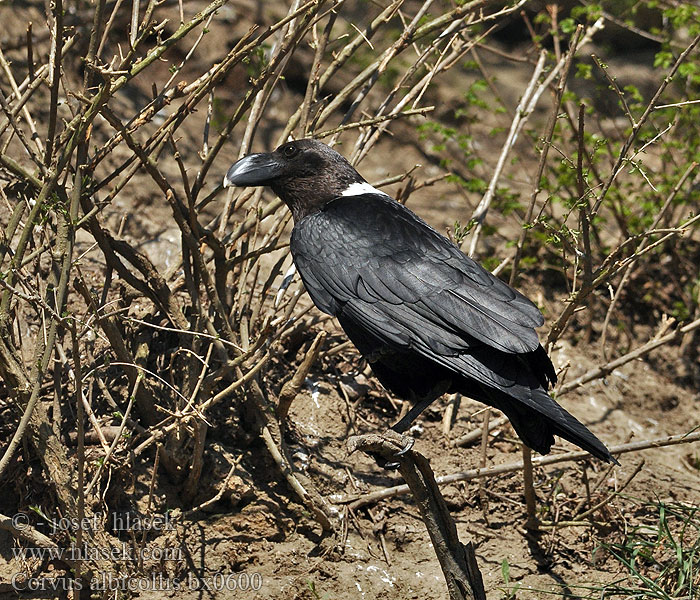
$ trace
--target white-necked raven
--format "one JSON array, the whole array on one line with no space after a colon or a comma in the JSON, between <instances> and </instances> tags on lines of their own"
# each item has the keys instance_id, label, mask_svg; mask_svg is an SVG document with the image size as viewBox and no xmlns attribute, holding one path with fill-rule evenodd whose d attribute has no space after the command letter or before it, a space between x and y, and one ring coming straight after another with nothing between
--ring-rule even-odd
<instances>
[{"instance_id":1,"label":"white-necked raven","mask_svg":"<svg viewBox=\"0 0 700 600\"><path fill-rule=\"evenodd\" d=\"M313 302L322 311L336 317L352 342L366 359L382 384L397 396L415 402L413 409L393 429L402 433L427 405L446 392L458 392L504 411L523 443L543 454L549 453L556 434L605 461L617 461L591 432L550 397L546 391L557 379L552 363L539 341L535 328L544 324L543 316L531 301L480 266L408 209L366 182L345 158L321 142L305 139L284 144L272 153L251 154L237 161L227 172L223 184L237 186L270 186L292 211L294 223L290 247L296 267Z\"/></svg>"}]
</instances>

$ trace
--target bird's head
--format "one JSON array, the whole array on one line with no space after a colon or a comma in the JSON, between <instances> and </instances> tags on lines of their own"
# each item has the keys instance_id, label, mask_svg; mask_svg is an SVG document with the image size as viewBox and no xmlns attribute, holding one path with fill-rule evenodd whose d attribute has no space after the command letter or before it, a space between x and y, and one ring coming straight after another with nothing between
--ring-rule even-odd
<instances>
[{"instance_id":1,"label":"bird's head","mask_svg":"<svg viewBox=\"0 0 700 600\"><path fill-rule=\"evenodd\" d=\"M321 142L309 138L285 143L272 152L251 154L240 159L230 167L224 178L224 186L269 186L289 207L296 222L310 213L318 211L327 203L341 195L355 184L369 185L343 156Z\"/></svg>"}]
</instances>

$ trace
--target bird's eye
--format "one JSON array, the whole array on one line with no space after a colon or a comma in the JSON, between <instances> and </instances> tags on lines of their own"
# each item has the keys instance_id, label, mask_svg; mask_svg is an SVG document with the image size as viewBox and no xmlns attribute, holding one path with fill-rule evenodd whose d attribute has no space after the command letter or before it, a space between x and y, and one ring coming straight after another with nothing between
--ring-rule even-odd
<instances>
[{"instance_id":1,"label":"bird's eye","mask_svg":"<svg viewBox=\"0 0 700 600\"><path fill-rule=\"evenodd\" d=\"M286 144L282 149L282 153L283 153L285 157L290 158L297 154L298 150L296 146L292 144Z\"/></svg>"}]
</instances>

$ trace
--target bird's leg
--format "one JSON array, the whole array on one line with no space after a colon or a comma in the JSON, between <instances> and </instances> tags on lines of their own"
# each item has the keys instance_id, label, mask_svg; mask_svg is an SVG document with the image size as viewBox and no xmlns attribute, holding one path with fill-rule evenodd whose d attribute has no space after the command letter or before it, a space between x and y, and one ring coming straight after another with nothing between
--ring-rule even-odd
<instances>
[{"instance_id":1,"label":"bird's leg","mask_svg":"<svg viewBox=\"0 0 700 600\"><path fill-rule=\"evenodd\" d=\"M435 400L435 396L431 395L422 399L409 410L409 412L394 425L389 430L399 433L402 433L406 431L417 417Z\"/></svg>"}]
</instances>

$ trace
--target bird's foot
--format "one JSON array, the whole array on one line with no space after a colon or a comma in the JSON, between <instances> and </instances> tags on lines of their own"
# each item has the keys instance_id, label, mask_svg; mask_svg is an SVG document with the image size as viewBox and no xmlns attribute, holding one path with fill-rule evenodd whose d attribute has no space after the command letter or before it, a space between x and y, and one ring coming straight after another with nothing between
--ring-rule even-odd
<instances>
[{"instance_id":1,"label":"bird's foot","mask_svg":"<svg viewBox=\"0 0 700 600\"><path fill-rule=\"evenodd\" d=\"M400 465L399 458L409 452L412 448L415 442L413 438L398 433L392 430L389 430L383 434L371 434L360 436L355 436L348 441L348 447L351 452L357 449L361 449L373 457L379 467L389 470L397 469Z\"/></svg>"},{"instance_id":2,"label":"bird's foot","mask_svg":"<svg viewBox=\"0 0 700 600\"><path fill-rule=\"evenodd\" d=\"M378 461L378 465L386 469L397 469L399 465L397 458L403 456L411 450L415 443L414 438L406 435L400 434L389 428L382 436L390 446L398 448L395 452L393 462L390 458L383 466Z\"/></svg>"}]
</instances>

